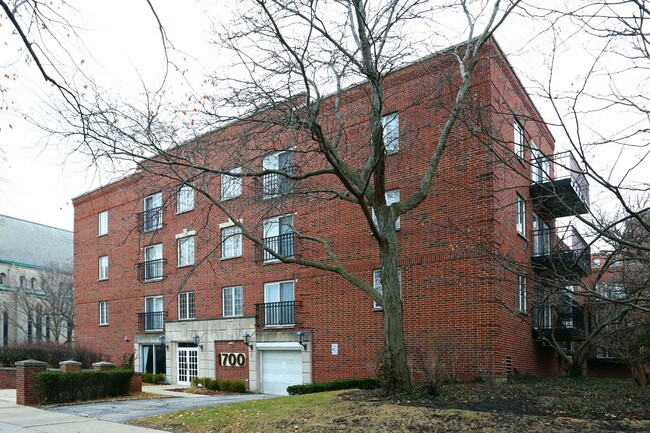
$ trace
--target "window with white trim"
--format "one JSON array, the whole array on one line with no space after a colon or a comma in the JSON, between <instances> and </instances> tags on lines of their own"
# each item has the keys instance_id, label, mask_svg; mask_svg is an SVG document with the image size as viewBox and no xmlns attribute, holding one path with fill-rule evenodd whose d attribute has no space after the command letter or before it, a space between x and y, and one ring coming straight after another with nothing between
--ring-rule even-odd
<instances>
[{"instance_id":1,"label":"window with white trim","mask_svg":"<svg viewBox=\"0 0 650 433\"><path fill-rule=\"evenodd\" d=\"M178 320L187 320L195 318L195 292L186 292L178 294Z\"/></svg>"},{"instance_id":2,"label":"window with white trim","mask_svg":"<svg viewBox=\"0 0 650 433\"><path fill-rule=\"evenodd\" d=\"M143 265L144 267L143 273L144 281L158 280L163 278L163 259L162 244L156 244L145 247L144 254L145 261Z\"/></svg>"},{"instance_id":3,"label":"window with white trim","mask_svg":"<svg viewBox=\"0 0 650 433\"><path fill-rule=\"evenodd\" d=\"M385 197L386 205L389 206L400 201L400 189L396 189L392 190L385 191ZM401 228L400 217L398 217L395 222L395 227L397 231ZM374 209L372 209L373 222L377 225L378 223Z\"/></svg>"},{"instance_id":4,"label":"window with white trim","mask_svg":"<svg viewBox=\"0 0 650 433\"><path fill-rule=\"evenodd\" d=\"M274 217L264 220L264 236L263 241L266 246L281 256L288 257L293 257L294 253L293 216L291 214ZM278 260L272 254L264 249L263 256L264 262L270 262Z\"/></svg>"},{"instance_id":5,"label":"window with white trim","mask_svg":"<svg viewBox=\"0 0 650 433\"><path fill-rule=\"evenodd\" d=\"M285 173L291 175L293 171L293 155L291 151L283 151L266 156L263 160L263 170L274 170L282 173L270 173L264 175L262 179L263 185L263 194L264 198L268 198L290 193L293 189L293 180L283 175Z\"/></svg>"},{"instance_id":6,"label":"window with white trim","mask_svg":"<svg viewBox=\"0 0 650 433\"><path fill-rule=\"evenodd\" d=\"M162 194L161 192L145 197L144 202L143 227L144 232L158 229L162 227Z\"/></svg>"},{"instance_id":7,"label":"window with white trim","mask_svg":"<svg viewBox=\"0 0 650 433\"><path fill-rule=\"evenodd\" d=\"M109 324L109 316L108 301L100 301L99 304L99 324L100 326Z\"/></svg>"},{"instance_id":8,"label":"window with white trim","mask_svg":"<svg viewBox=\"0 0 650 433\"><path fill-rule=\"evenodd\" d=\"M177 191L177 213L187 212L194 209L194 189L189 185L186 184L179 187Z\"/></svg>"},{"instance_id":9,"label":"window with white trim","mask_svg":"<svg viewBox=\"0 0 650 433\"><path fill-rule=\"evenodd\" d=\"M519 313L526 313L527 309L527 282L526 277L522 275L518 275L518 295Z\"/></svg>"},{"instance_id":10,"label":"window with white trim","mask_svg":"<svg viewBox=\"0 0 650 433\"><path fill-rule=\"evenodd\" d=\"M377 269L378 270L373 270L373 286L378 293L382 294L381 274L381 270ZM402 285L402 275L401 268L398 268L398 278L400 289L400 296L403 290ZM373 301L373 309L377 310L381 310L382 308L377 302Z\"/></svg>"},{"instance_id":11,"label":"window with white trim","mask_svg":"<svg viewBox=\"0 0 650 433\"><path fill-rule=\"evenodd\" d=\"M195 260L194 245L194 236L187 236L181 238L177 240L178 248L178 267L193 265Z\"/></svg>"},{"instance_id":12,"label":"window with white trim","mask_svg":"<svg viewBox=\"0 0 650 433\"><path fill-rule=\"evenodd\" d=\"M238 176L233 176L228 174L222 173L221 176L221 199L224 200L232 199L241 196L242 192L242 177ZM241 167L237 167L227 171L230 173L237 174L242 172Z\"/></svg>"},{"instance_id":13,"label":"window with white trim","mask_svg":"<svg viewBox=\"0 0 650 433\"><path fill-rule=\"evenodd\" d=\"M103 211L98 214L98 236L103 236L108 234L108 211Z\"/></svg>"},{"instance_id":14,"label":"window with white trim","mask_svg":"<svg viewBox=\"0 0 650 433\"><path fill-rule=\"evenodd\" d=\"M234 286L232 287L227 287L223 288L223 317L234 317L243 316L243 286Z\"/></svg>"},{"instance_id":15,"label":"window with white trim","mask_svg":"<svg viewBox=\"0 0 650 433\"><path fill-rule=\"evenodd\" d=\"M398 113L392 113L382 117L383 139L384 143L385 155L391 155L397 153L399 150L399 120Z\"/></svg>"},{"instance_id":16,"label":"window with white trim","mask_svg":"<svg viewBox=\"0 0 650 433\"><path fill-rule=\"evenodd\" d=\"M100 280L104 280L108 279L108 256L101 256L98 261L98 265L99 269L98 278Z\"/></svg>"},{"instance_id":17,"label":"window with white trim","mask_svg":"<svg viewBox=\"0 0 650 433\"><path fill-rule=\"evenodd\" d=\"M526 212L526 208L525 201L522 197L517 194L516 197L516 232L525 237L525 230Z\"/></svg>"},{"instance_id":18,"label":"window with white trim","mask_svg":"<svg viewBox=\"0 0 650 433\"><path fill-rule=\"evenodd\" d=\"M520 123L515 120L514 123L514 152L517 157L522 160L524 159L524 130Z\"/></svg>"},{"instance_id":19,"label":"window with white trim","mask_svg":"<svg viewBox=\"0 0 650 433\"><path fill-rule=\"evenodd\" d=\"M242 257L242 241L241 228L237 226L231 226L222 228L222 258L225 259L238 257Z\"/></svg>"}]
</instances>

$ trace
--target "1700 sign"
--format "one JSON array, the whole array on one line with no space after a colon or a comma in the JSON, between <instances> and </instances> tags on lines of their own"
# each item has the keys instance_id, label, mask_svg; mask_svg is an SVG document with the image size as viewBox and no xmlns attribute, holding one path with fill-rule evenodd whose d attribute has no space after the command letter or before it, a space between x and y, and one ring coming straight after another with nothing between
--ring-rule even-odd
<instances>
[{"instance_id":1,"label":"1700 sign","mask_svg":"<svg viewBox=\"0 0 650 433\"><path fill-rule=\"evenodd\" d=\"M220 353L220 366L229 366L242 367L246 365L246 356L241 353Z\"/></svg>"}]
</instances>

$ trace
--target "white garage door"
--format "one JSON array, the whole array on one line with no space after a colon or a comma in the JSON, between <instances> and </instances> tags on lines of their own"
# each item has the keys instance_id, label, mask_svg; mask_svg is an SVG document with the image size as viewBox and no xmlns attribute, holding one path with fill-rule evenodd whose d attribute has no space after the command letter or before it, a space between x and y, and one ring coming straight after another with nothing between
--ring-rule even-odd
<instances>
[{"instance_id":1,"label":"white garage door","mask_svg":"<svg viewBox=\"0 0 650 433\"><path fill-rule=\"evenodd\" d=\"M302 351L286 350L280 351L265 350L261 351L262 363L262 392L268 394L283 395L287 395L286 388L291 385L302 384Z\"/></svg>"}]
</instances>

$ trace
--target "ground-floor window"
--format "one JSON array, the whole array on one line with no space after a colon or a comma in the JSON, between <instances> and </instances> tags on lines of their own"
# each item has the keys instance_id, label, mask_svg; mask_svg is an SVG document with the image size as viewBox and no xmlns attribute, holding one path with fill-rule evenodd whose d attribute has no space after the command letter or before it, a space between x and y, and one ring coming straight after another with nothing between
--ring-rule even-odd
<instances>
[{"instance_id":1,"label":"ground-floor window","mask_svg":"<svg viewBox=\"0 0 650 433\"><path fill-rule=\"evenodd\" d=\"M142 362L141 367L143 373L166 373L166 350L164 345L144 344L146 345L141 345L141 358Z\"/></svg>"}]
</instances>

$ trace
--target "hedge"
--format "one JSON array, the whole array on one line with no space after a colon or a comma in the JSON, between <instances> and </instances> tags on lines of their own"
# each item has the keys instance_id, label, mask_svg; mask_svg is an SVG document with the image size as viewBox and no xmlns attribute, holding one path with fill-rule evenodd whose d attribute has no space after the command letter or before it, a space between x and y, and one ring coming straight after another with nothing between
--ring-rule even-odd
<instances>
[{"instance_id":1,"label":"hedge","mask_svg":"<svg viewBox=\"0 0 650 433\"><path fill-rule=\"evenodd\" d=\"M142 376L142 382L146 383L155 384L161 384L165 383L166 377L164 373L143 373Z\"/></svg>"},{"instance_id":2,"label":"hedge","mask_svg":"<svg viewBox=\"0 0 650 433\"><path fill-rule=\"evenodd\" d=\"M293 385L286 388L289 395L296 395L314 393L337 390L352 389L374 389L380 387L381 383L380 379L372 378L360 378L355 379L340 379L328 382L299 385Z\"/></svg>"},{"instance_id":3,"label":"hedge","mask_svg":"<svg viewBox=\"0 0 650 433\"><path fill-rule=\"evenodd\" d=\"M128 385L133 372L131 369L116 369L107 371L90 371L72 372L50 371L41 372L35 375L41 382L43 386L43 391L46 403L60 403L81 400L81 401L104 397L126 395L128 390Z\"/></svg>"},{"instance_id":4,"label":"hedge","mask_svg":"<svg viewBox=\"0 0 650 433\"><path fill-rule=\"evenodd\" d=\"M243 380L218 380L207 378L196 378L192 380L192 386L196 388L201 388L214 391L219 391L234 392L241 393L246 392L246 386Z\"/></svg>"}]
</instances>

